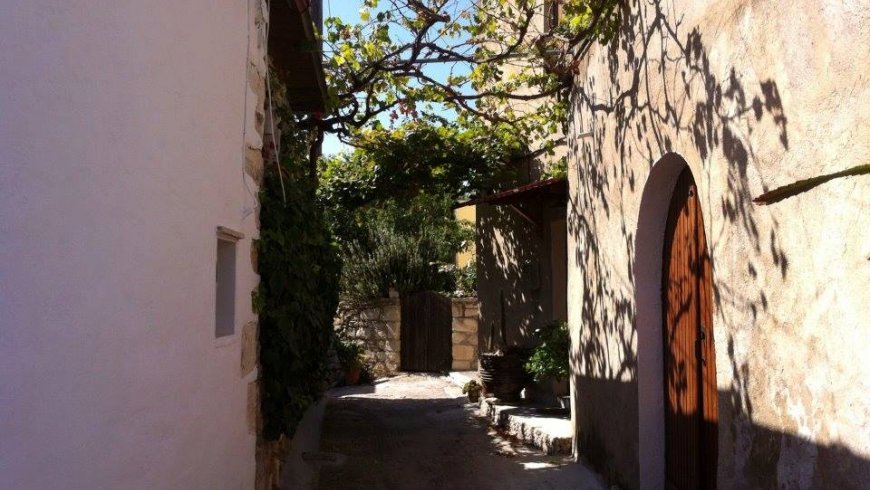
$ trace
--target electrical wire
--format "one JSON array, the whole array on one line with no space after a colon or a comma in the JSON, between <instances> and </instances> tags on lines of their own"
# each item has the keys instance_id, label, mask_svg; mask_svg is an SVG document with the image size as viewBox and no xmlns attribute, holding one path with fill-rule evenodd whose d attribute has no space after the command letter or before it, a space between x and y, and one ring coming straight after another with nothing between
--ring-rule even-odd
<instances>
[{"instance_id":1,"label":"electrical wire","mask_svg":"<svg viewBox=\"0 0 870 490\"><path fill-rule=\"evenodd\" d=\"M265 58L265 64L266 68L265 72L270 126L271 130L271 141L276 161L282 193L283 204L286 205L287 201L283 174L280 161L280 157L279 146L277 142L277 135L275 131L274 119L274 113L272 101L271 79L270 66L268 52L268 44L271 20L271 0L266 1L270 16L270 22L266 23L265 35L266 39Z\"/></svg>"}]
</instances>

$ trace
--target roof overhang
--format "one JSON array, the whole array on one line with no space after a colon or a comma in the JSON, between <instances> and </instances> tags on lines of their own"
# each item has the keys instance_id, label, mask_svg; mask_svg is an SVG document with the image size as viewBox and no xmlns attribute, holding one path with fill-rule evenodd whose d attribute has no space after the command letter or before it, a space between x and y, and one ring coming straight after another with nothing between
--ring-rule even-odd
<instances>
[{"instance_id":1,"label":"roof overhang","mask_svg":"<svg viewBox=\"0 0 870 490\"><path fill-rule=\"evenodd\" d=\"M268 47L275 71L286 87L290 107L293 111L303 113L323 113L327 111L327 90L322 61L322 44L319 31L322 24L322 0L276 0L271 3Z\"/></svg>"},{"instance_id":2,"label":"roof overhang","mask_svg":"<svg viewBox=\"0 0 870 490\"><path fill-rule=\"evenodd\" d=\"M502 205L514 205L531 202L540 202L549 201L555 204L567 204L568 186L566 178L553 178L532 183L474 199L454 205L453 209L479 204Z\"/></svg>"}]
</instances>

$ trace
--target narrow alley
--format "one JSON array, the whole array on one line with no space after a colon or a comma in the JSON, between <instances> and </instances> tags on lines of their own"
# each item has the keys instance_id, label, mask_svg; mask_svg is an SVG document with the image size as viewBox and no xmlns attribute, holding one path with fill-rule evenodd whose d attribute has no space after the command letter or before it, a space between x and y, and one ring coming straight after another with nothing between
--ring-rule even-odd
<instances>
[{"instance_id":1,"label":"narrow alley","mask_svg":"<svg viewBox=\"0 0 870 490\"><path fill-rule=\"evenodd\" d=\"M592 471L564 456L548 456L502 437L487 426L485 420L474 415L475 405L467 404L467 399L447 377L423 375L402 375L367 386L341 388L330 391L323 422L320 455L319 488L323 490L352 489L604 489Z\"/></svg>"}]
</instances>

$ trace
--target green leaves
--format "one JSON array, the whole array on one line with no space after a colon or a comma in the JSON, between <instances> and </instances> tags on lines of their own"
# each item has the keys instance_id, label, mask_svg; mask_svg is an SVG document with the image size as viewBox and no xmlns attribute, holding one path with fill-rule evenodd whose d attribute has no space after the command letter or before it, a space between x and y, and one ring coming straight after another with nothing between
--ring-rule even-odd
<instances>
[{"instance_id":1,"label":"green leaves","mask_svg":"<svg viewBox=\"0 0 870 490\"><path fill-rule=\"evenodd\" d=\"M353 139L360 130L380 128L413 120L454 120L493 125L501 124L530 147L551 139L567 119L558 95L567 95L577 60L589 42L606 38L608 32L614 32L618 18L615 0L568 0L563 2L564 18L557 30L543 33L539 25L544 0L384 0L363 2L360 24L350 25L337 18L326 20L327 57L325 69L334 113L320 123L324 130L338 132L344 139ZM402 108L417 106L417 110L404 112Z\"/></svg>"},{"instance_id":2,"label":"green leaves","mask_svg":"<svg viewBox=\"0 0 870 490\"><path fill-rule=\"evenodd\" d=\"M569 370L570 339L567 322L555 321L544 326L535 331L535 335L538 339L539 343L526 363L524 368L534 377L535 381L540 382L549 379L556 380L568 378Z\"/></svg>"},{"instance_id":3,"label":"green leaves","mask_svg":"<svg viewBox=\"0 0 870 490\"><path fill-rule=\"evenodd\" d=\"M473 241L472 225L455 221L452 208L456 202L494 188L510 174L507 162L524 148L502 125L482 126L437 125L419 122L407 124L393 130L372 130L361 132L357 139L359 150L324 160L321 165L319 198L325 209L335 237L341 247L343 260L342 291L347 298L362 301L383 297L391 286L403 292L430 289L452 292L458 287L471 292L476 278L473 270L454 271L447 266L452 263L456 253Z\"/></svg>"},{"instance_id":4,"label":"green leaves","mask_svg":"<svg viewBox=\"0 0 870 490\"><path fill-rule=\"evenodd\" d=\"M253 305L259 315L261 376L263 391L261 407L266 438L274 440L283 435L291 436L307 407L321 395L328 377L327 352L334 336L332 323L338 302L340 261L316 198L315 186L307 172L307 145L298 143L310 140L305 132L286 122L281 126L287 148L281 156L281 173L276 166L267 167L259 197L260 205L260 238L256 244L260 284L252 296Z\"/></svg>"},{"instance_id":5,"label":"green leaves","mask_svg":"<svg viewBox=\"0 0 870 490\"><path fill-rule=\"evenodd\" d=\"M358 133L356 140L360 150L328 159L322 165L320 197L329 209L343 208L352 209L389 199L399 202L411 200L422 192L434 195L446 195L456 201L495 187L505 176L508 171L507 161L525 150L522 145L505 126L466 125L464 129L458 125L448 126L419 122L404 125L394 130L371 130ZM416 108L406 107L409 111Z\"/></svg>"}]
</instances>

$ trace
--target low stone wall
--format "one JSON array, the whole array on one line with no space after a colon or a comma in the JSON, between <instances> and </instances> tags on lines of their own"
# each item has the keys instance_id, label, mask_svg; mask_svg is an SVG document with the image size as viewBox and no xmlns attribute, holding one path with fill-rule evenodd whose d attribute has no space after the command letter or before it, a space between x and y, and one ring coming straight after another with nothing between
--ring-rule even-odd
<instances>
[{"instance_id":1,"label":"low stone wall","mask_svg":"<svg viewBox=\"0 0 870 490\"><path fill-rule=\"evenodd\" d=\"M345 305L340 306L335 323L338 328L343 328L348 338L362 345L367 364L372 369L372 373L376 378L396 374L400 368L400 334L401 314L399 298L389 298L367 306L363 309L351 308Z\"/></svg>"},{"instance_id":2,"label":"low stone wall","mask_svg":"<svg viewBox=\"0 0 870 490\"><path fill-rule=\"evenodd\" d=\"M371 367L374 377L390 376L399 372L401 365L400 357L401 341L401 305L399 297L381 300L361 308L353 308L346 305L340 306L335 321L336 328L343 329L347 338L360 344L363 348L367 363ZM477 298L455 298L451 300L452 314L452 370L461 371L476 370L478 361L478 322L479 310Z\"/></svg>"},{"instance_id":3,"label":"low stone wall","mask_svg":"<svg viewBox=\"0 0 870 490\"><path fill-rule=\"evenodd\" d=\"M476 370L478 366L478 339L479 305L477 298L453 298L452 303L452 371L463 371Z\"/></svg>"}]
</instances>

